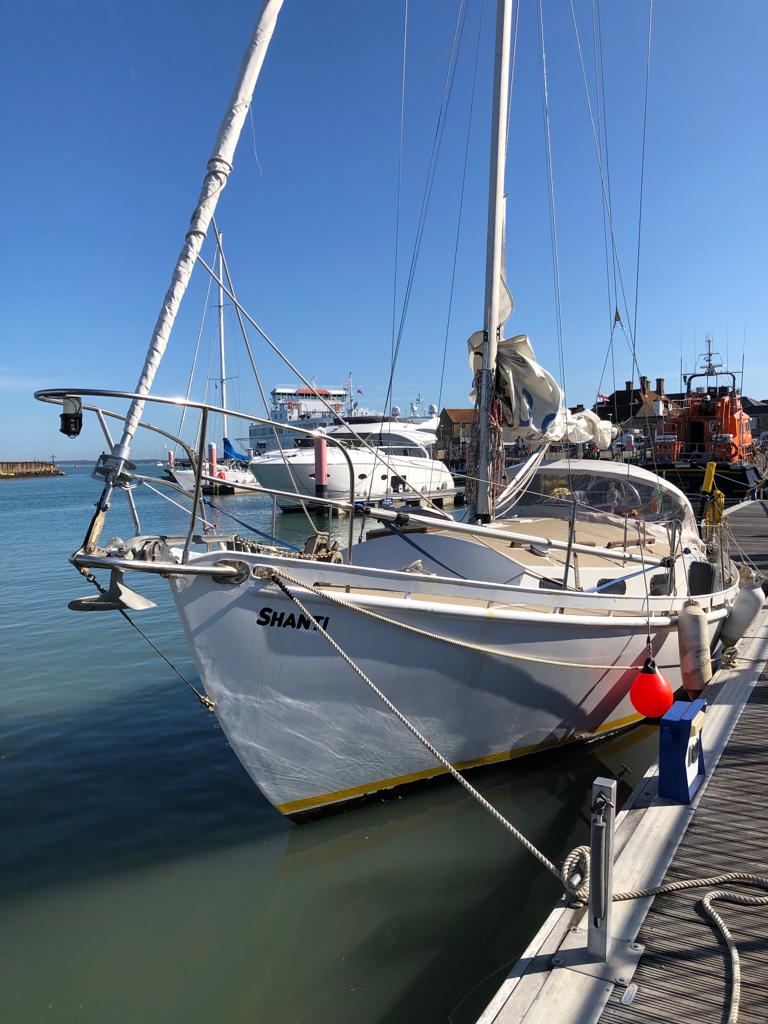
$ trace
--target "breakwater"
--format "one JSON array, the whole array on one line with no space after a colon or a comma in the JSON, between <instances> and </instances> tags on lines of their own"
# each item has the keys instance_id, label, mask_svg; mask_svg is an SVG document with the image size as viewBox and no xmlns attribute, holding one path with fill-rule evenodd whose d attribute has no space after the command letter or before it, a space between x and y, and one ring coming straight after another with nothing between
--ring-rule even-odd
<instances>
[{"instance_id":1,"label":"breakwater","mask_svg":"<svg viewBox=\"0 0 768 1024\"><path fill-rule=\"evenodd\" d=\"M7 478L54 476L63 476L65 472L57 467L55 463L34 460L27 461L0 462L0 479Z\"/></svg>"}]
</instances>

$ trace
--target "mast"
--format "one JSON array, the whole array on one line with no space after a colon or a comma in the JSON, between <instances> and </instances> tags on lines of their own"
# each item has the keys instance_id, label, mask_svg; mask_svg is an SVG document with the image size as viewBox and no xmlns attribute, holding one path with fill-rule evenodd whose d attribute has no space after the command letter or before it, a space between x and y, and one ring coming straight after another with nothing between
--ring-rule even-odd
<instances>
[{"instance_id":1,"label":"mast","mask_svg":"<svg viewBox=\"0 0 768 1024\"><path fill-rule=\"evenodd\" d=\"M135 391L143 396L149 392L165 351L175 318L218 201L232 168L233 157L283 1L279 0L264 0L261 13L242 60L236 84L226 112L220 124L198 200L192 215L184 243L171 275L171 282L164 298L150 341L143 368ZM116 482L130 453L131 443L140 421L144 405L143 399L137 399L131 404L120 441L115 445L109 459L110 472L84 542L84 548L89 551L96 545Z\"/></svg>"},{"instance_id":2,"label":"mast","mask_svg":"<svg viewBox=\"0 0 768 1024\"><path fill-rule=\"evenodd\" d=\"M504 186L506 155L506 120L508 101L511 22L511 0L498 0L497 13L491 143L483 347L480 381L478 482L476 492L474 519L487 522L492 516L492 505L490 473L490 419L496 372L496 359L500 329L499 316L502 267L504 213Z\"/></svg>"},{"instance_id":3,"label":"mast","mask_svg":"<svg viewBox=\"0 0 768 1024\"><path fill-rule=\"evenodd\" d=\"M226 409L227 405L224 324L224 300L223 279L224 275L223 256L223 247L222 242L223 234L220 230L217 236L218 258L218 273L219 281L218 285L219 297L218 313L219 327L220 386L221 407ZM223 438L228 436L226 412L222 417L222 428Z\"/></svg>"}]
</instances>

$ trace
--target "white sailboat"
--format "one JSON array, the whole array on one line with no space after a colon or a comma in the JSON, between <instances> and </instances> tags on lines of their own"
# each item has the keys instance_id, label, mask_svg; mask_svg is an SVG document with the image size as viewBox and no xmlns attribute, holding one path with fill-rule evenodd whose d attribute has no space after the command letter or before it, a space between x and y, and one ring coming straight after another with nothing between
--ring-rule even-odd
<instances>
[{"instance_id":1,"label":"white sailboat","mask_svg":"<svg viewBox=\"0 0 768 1024\"><path fill-rule=\"evenodd\" d=\"M48 390L37 397L63 403L67 427L73 430L85 396L108 394L134 398L121 439L103 465L106 485L82 547L71 561L89 579L97 569L112 570L110 589L72 606L91 610L141 607L142 600L122 583L125 571L160 573L167 578L203 684L230 744L253 780L281 813L295 815L445 771L360 678L363 673L453 764L462 767L491 763L624 727L640 717L628 701L629 686L650 652L675 689L680 685L677 618L693 596L703 611L711 644L715 642L739 586L722 549L713 556L699 537L692 507L679 490L643 470L599 461L542 463L547 440L580 438L579 431L602 432L599 423L569 423L558 387L536 363L526 337L502 341L502 219L510 23L510 0L498 0L484 331L474 339L480 431L472 522L458 523L444 515L371 509L375 527L364 542L342 551L317 541L301 554L200 531L194 509L186 538L138 536L119 545L99 541L112 494L134 480L128 454L176 309L231 163L235 141L281 2L268 0L249 47L231 108L224 118L202 193L135 393ZM499 425L503 416L521 436L540 438L542 450L503 484ZM222 410L199 403L203 446L207 417ZM196 497L208 476L197 466Z\"/></svg>"}]
</instances>

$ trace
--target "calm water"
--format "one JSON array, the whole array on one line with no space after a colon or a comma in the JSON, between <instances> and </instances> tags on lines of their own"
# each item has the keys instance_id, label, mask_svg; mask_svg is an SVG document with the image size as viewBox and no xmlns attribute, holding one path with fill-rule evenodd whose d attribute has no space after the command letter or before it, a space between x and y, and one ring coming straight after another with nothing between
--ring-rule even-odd
<instances>
[{"instance_id":1,"label":"calm water","mask_svg":"<svg viewBox=\"0 0 768 1024\"><path fill-rule=\"evenodd\" d=\"M0 513L4 537L0 602L3 626L0 773L3 825L0 872L4 892L0 931L0 1019L11 1024L183 1024L300 1024L388 1024L473 1021L558 896L558 885L450 780L299 826L283 820L252 786L211 716L119 615L69 613L66 601L93 591L65 561L83 536L99 487L83 467L59 479L0 481ZM654 756L655 736L643 728L598 747L582 748L473 774L477 787L555 860L586 838L589 787L595 776L630 767L628 791ZM143 578L136 587L159 604L140 616L141 625L190 678L198 680L164 581ZM183 517L145 489L136 496L147 513L143 528L182 529ZM268 530L271 514L265 499L235 496L216 500L221 508ZM108 521L105 537L133 533L120 498ZM284 516L280 528L295 539L307 533L300 516ZM235 526L217 512L221 527Z\"/></svg>"}]
</instances>

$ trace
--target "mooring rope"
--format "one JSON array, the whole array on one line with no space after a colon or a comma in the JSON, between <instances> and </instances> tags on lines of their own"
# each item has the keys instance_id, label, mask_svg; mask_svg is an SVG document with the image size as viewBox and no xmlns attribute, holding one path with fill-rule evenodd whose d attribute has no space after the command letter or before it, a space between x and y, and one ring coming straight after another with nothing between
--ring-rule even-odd
<instances>
[{"instance_id":1,"label":"mooring rope","mask_svg":"<svg viewBox=\"0 0 768 1024\"><path fill-rule=\"evenodd\" d=\"M572 869L574 868L567 857L562 872L531 842L475 788L464 777L383 693L325 629L321 623L306 607L297 596L290 591L277 571L265 568L264 576L272 580L348 665L358 675L374 694L471 796L528 851L570 891L581 884L582 878L574 878L565 875L566 864Z\"/></svg>"},{"instance_id":2,"label":"mooring rope","mask_svg":"<svg viewBox=\"0 0 768 1024\"><path fill-rule=\"evenodd\" d=\"M373 693L464 789L508 832L552 874L557 877L568 894L580 905L588 903L590 883L590 848L585 845L578 846L567 855L559 868L479 792L385 695L334 639L297 596L286 586L289 582L337 604L408 629L412 632L472 649L498 654L504 653L493 649L468 644L417 629L349 604L273 568L264 567L258 574L263 578L270 579L299 610ZM766 896L753 896L716 887L702 898L699 905L721 936L729 954L731 965L731 992L727 1024L737 1024L740 1006L741 984L741 965L737 947L727 926L712 904L717 900L745 906L768 906L768 878L748 873L732 872L715 876L664 883L656 886L613 894L612 901L618 902L680 893L694 889L721 885L734 882L766 889Z\"/></svg>"}]
</instances>

